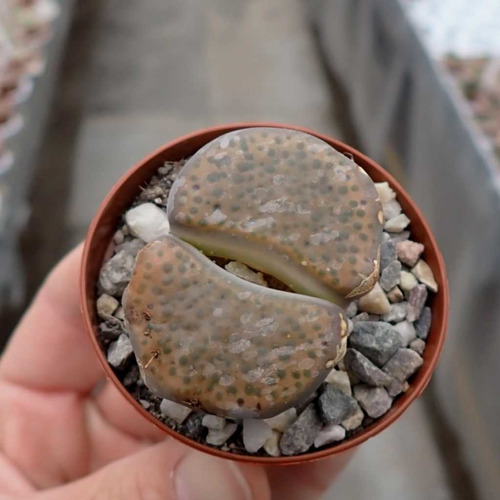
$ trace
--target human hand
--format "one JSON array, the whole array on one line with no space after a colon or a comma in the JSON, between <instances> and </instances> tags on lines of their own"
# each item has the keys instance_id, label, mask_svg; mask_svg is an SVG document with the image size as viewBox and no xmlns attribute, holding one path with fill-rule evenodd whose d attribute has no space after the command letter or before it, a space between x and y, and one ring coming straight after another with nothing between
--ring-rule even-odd
<instances>
[{"instance_id":1,"label":"human hand","mask_svg":"<svg viewBox=\"0 0 500 500\"><path fill-rule=\"evenodd\" d=\"M79 246L63 260L50 275L21 321L0 361L0 499L44 499L48 500L99 499L243 500L248 499L308 500L317 498L334 478L329 459L300 466L267 468L218 459L185 446L168 437L135 411L114 386L106 380L85 331L79 307L78 280L82 250Z\"/></svg>"}]
</instances>

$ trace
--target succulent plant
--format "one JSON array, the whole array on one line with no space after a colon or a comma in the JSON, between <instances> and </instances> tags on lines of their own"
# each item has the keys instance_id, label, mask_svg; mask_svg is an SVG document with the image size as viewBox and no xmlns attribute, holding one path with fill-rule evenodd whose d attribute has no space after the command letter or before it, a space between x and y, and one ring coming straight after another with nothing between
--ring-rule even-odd
<instances>
[{"instance_id":1,"label":"succulent plant","mask_svg":"<svg viewBox=\"0 0 500 500\"><path fill-rule=\"evenodd\" d=\"M297 292L319 297L345 305L347 300L366 294L374 285L379 275L379 254L383 218L377 192L371 179L355 162L318 138L298 131L270 128L252 128L235 131L221 136L204 146L186 162L172 187L167 210L172 233L200 248L208 255L234 259L277 278Z\"/></svg>"},{"instance_id":2,"label":"succulent plant","mask_svg":"<svg viewBox=\"0 0 500 500\"><path fill-rule=\"evenodd\" d=\"M254 128L235 131L215 139L192 156L181 169L170 191L167 208L171 234L150 243L139 252L132 277L123 295L123 303L128 330L143 378L147 386L159 396L201 408L211 413L238 418L254 417L267 418L305 402L344 355L347 341L347 319L341 307L370 291L378 279L383 217L378 195L372 180L355 162L316 137L288 129ZM263 272L299 294L267 287L261 274L248 269L244 264ZM223 257L235 261L225 270L201 252L211 257Z\"/></svg>"},{"instance_id":3,"label":"succulent plant","mask_svg":"<svg viewBox=\"0 0 500 500\"><path fill-rule=\"evenodd\" d=\"M322 382L330 370L344 355L347 337L347 317L338 306L325 300L263 287L234 276L218 266L192 246L171 235L152 243L139 252L132 278L123 296L123 302L130 337L142 376L147 386L159 396L202 408L210 413L240 418L253 417L268 418L303 402Z\"/></svg>"}]
</instances>

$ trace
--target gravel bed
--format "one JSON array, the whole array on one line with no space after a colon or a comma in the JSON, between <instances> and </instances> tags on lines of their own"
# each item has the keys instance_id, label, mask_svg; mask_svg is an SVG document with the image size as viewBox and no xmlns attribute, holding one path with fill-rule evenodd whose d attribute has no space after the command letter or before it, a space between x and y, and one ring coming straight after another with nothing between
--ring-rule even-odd
<instances>
[{"instance_id":1,"label":"gravel bed","mask_svg":"<svg viewBox=\"0 0 500 500\"><path fill-rule=\"evenodd\" d=\"M114 372L132 396L155 417L180 433L198 442L233 453L263 456L297 455L337 443L361 432L388 411L396 398L407 390L412 377L422 364L428 333L433 319L429 301L438 288L431 271L422 257L424 246L411 240L411 224L387 183L376 184L382 204L385 222L381 252L381 271L379 281L370 293L349 305L348 312L350 332L346 356L328 375L325 382L301 408L292 408L271 419L235 421L203 413L155 396L142 382L124 322L121 296L130 279L136 255L145 244L137 235L147 239L153 235L160 238L168 193L183 162L165 164L135 199L114 235L115 248L112 257L102 266L98 286L99 342ZM222 267L244 279L279 289L287 289L284 285L273 278L254 271L239 263L231 263L222 259L213 259Z\"/></svg>"}]
</instances>

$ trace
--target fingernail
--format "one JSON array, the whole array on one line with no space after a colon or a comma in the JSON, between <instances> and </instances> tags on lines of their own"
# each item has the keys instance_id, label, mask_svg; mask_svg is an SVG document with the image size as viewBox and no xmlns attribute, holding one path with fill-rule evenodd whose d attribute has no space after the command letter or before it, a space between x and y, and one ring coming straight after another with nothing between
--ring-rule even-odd
<instances>
[{"instance_id":1,"label":"fingernail","mask_svg":"<svg viewBox=\"0 0 500 500\"><path fill-rule=\"evenodd\" d=\"M214 458L200 452L192 451L182 460L175 471L174 484L178 500L252 500L252 495L250 487L241 471L235 463L225 460Z\"/></svg>"}]
</instances>

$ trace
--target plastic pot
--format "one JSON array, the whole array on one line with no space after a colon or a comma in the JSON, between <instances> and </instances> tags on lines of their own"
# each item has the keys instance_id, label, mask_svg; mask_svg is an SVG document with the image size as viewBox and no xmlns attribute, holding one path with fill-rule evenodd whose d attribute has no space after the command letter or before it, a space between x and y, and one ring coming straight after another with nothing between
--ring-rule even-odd
<instances>
[{"instance_id":1,"label":"plastic pot","mask_svg":"<svg viewBox=\"0 0 500 500\"><path fill-rule=\"evenodd\" d=\"M154 425L182 442L199 450L223 458L251 463L286 465L297 464L328 457L334 460L338 472L346 464L356 447L394 423L423 391L429 382L441 352L446 333L448 317L448 286L443 259L428 225L419 209L397 181L375 162L348 145L329 137L301 127L283 124L250 122L218 126L201 130L179 138L161 147L129 170L114 186L104 200L91 224L85 243L81 273L81 305L86 327L97 354L107 376L134 408ZM149 181L158 168L166 161L178 161L191 155L207 143L218 136L234 130L249 127L276 127L294 129L317 136L340 151L352 155L353 159L366 171L375 182L387 181L397 194L397 198L406 214L410 218L413 238L425 245L424 258L431 268L439 287L438 293L433 296L431 304L433 319L423 357L424 363L412 380L407 392L398 397L389 411L353 437L327 448L292 457L261 457L233 454L198 443L174 431L147 412L127 391L110 368L97 340L96 285L101 267L105 259L109 257L113 247L113 237L123 214L140 191L140 187Z\"/></svg>"}]
</instances>

